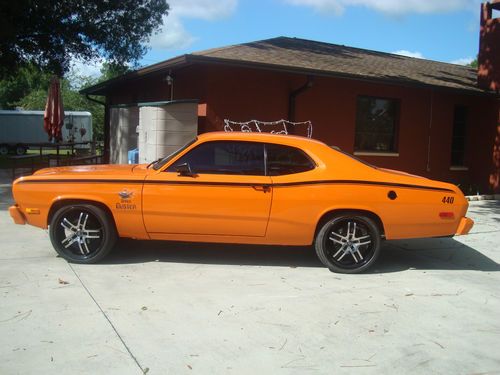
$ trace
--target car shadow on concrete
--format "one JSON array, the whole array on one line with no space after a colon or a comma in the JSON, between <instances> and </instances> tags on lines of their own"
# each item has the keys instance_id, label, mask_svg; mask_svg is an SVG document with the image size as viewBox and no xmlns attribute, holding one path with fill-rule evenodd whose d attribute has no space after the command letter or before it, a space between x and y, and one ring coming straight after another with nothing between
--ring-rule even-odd
<instances>
[{"instance_id":1,"label":"car shadow on concrete","mask_svg":"<svg viewBox=\"0 0 500 375\"><path fill-rule=\"evenodd\" d=\"M185 243L161 241L138 241L121 239L115 249L102 263L107 264L127 264L153 262L164 262L198 264L239 265L295 267L324 267L317 258L313 247L268 246L200 243ZM424 239L384 242L379 259L367 273L385 273L405 271L409 269L430 270L470 270L490 272L500 271L500 265L478 251L451 238L440 238L438 239Z\"/></svg>"},{"instance_id":2,"label":"car shadow on concrete","mask_svg":"<svg viewBox=\"0 0 500 375\"><path fill-rule=\"evenodd\" d=\"M491 272L500 271L500 265L493 260L479 251L452 238L431 238L427 239L417 239L409 240L387 241L384 245L379 258L372 268L367 272L372 273L384 273L404 271L409 269L426 270L465 270Z\"/></svg>"},{"instance_id":3,"label":"car shadow on concrete","mask_svg":"<svg viewBox=\"0 0 500 375\"><path fill-rule=\"evenodd\" d=\"M317 258L312 247L278 246L250 245L176 242L164 241L144 241L120 239L111 254L100 263L116 264L131 263L139 263L156 261L178 263L233 265L272 266L295 267L323 267Z\"/></svg>"}]
</instances>

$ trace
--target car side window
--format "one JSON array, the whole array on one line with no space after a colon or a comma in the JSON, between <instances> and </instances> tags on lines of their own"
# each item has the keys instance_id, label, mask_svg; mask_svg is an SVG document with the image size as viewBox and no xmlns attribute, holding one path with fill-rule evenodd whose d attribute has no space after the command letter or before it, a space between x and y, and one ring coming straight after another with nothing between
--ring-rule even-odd
<instances>
[{"instance_id":1,"label":"car side window","mask_svg":"<svg viewBox=\"0 0 500 375\"><path fill-rule=\"evenodd\" d=\"M264 143L228 141L216 141L203 143L187 153L166 170L170 172L176 172L176 167L181 164L188 163L193 173L210 174L226 174L261 175L265 175L264 156Z\"/></svg>"},{"instance_id":2,"label":"car side window","mask_svg":"<svg viewBox=\"0 0 500 375\"><path fill-rule=\"evenodd\" d=\"M304 172L311 170L315 168L315 163L301 150L297 148L288 146L273 144L266 144L267 162L267 174L270 176L274 176L292 174Z\"/></svg>"}]
</instances>

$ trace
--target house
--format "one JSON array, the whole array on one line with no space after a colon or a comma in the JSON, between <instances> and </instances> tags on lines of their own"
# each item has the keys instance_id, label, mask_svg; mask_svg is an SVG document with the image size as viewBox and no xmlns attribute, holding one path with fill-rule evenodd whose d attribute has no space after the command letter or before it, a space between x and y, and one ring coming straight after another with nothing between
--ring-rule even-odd
<instances>
[{"instance_id":1,"label":"house","mask_svg":"<svg viewBox=\"0 0 500 375\"><path fill-rule=\"evenodd\" d=\"M500 60L500 34L499 19L492 18L492 9L500 9L500 0L482 5L479 70L463 66L296 38L282 37L218 48L184 55L146 67L85 89L82 94L106 96L106 144L109 152L110 139L109 112L113 106L150 102L198 100L198 133L223 130L225 119L242 122L254 119L265 121L284 119L292 121L311 121L313 125L312 137L336 146L374 165L460 184L466 193L498 192L500 188L500 120L499 116Z\"/></svg>"}]
</instances>

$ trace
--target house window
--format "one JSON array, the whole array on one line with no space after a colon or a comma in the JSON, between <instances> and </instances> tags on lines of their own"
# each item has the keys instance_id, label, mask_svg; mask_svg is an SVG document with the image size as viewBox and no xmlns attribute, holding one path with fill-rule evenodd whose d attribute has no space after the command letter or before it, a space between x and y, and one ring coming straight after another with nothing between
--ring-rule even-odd
<instances>
[{"instance_id":1,"label":"house window","mask_svg":"<svg viewBox=\"0 0 500 375\"><path fill-rule=\"evenodd\" d=\"M397 134L399 111L399 101L394 99L390 99L362 96L358 96L357 101L356 127L355 142L355 151L381 152L397 152Z\"/></svg>"},{"instance_id":2,"label":"house window","mask_svg":"<svg viewBox=\"0 0 500 375\"><path fill-rule=\"evenodd\" d=\"M467 109L465 106L457 105L454 110L453 131L452 136L451 159L451 166L464 166L465 158L466 131L467 117Z\"/></svg>"}]
</instances>

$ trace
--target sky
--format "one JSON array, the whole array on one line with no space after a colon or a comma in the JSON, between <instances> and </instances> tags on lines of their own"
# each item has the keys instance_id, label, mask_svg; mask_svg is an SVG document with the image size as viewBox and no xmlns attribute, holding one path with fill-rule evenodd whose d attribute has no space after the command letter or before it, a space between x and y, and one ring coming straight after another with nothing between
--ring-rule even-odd
<instances>
[{"instance_id":1,"label":"sky","mask_svg":"<svg viewBox=\"0 0 500 375\"><path fill-rule=\"evenodd\" d=\"M149 65L190 52L282 36L295 37L385 52L402 54L408 56L453 63L466 64L476 57L478 51L480 0L201 0L168 0L171 10L165 18L162 30L151 38L148 52L140 62L141 66ZM89 75L99 73L99 66L80 66Z\"/></svg>"}]
</instances>

